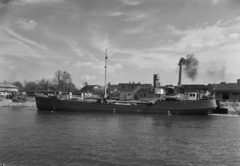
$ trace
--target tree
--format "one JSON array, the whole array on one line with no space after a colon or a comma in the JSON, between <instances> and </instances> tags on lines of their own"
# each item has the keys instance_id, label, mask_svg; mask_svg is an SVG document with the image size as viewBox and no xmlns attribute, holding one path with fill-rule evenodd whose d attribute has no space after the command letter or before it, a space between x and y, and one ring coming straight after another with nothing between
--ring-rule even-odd
<instances>
[{"instance_id":1,"label":"tree","mask_svg":"<svg viewBox=\"0 0 240 166\"><path fill-rule=\"evenodd\" d=\"M62 88L62 78L61 77L62 73L59 69L59 71L56 71L55 74L54 79L54 83L58 86L58 90L61 90Z\"/></svg>"},{"instance_id":2,"label":"tree","mask_svg":"<svg viewBox=\"0 0 240 166\"><path fill-rule=\"evenodd\" d=\"M36 90L38 89L38 84L36 82L32 81L29 82L25 81L25 85L24 89L25 91Z\"/></svg>"},{"instance_id":3,"label":"tree","mask_svg":"<svg viewBox=\"0 0 240 166\"><path fill-rule=\"evenodd\" d=\"M68 86L68 91L75 91L76 89L76 88L75 84L71 83L69 83Z\"/></svg>"},{"instance_id":4,"label":"tree","mask_svg":"<svg viewBox=\"0 0 240 166\"><path fill-rule=\"evenodd\" d=\"M69 73L65 71L63 71L63 72L59 70L60 71L56 71L55 74L54 79L54 83L58 86L58 90L63 91L69 91L69 86L71 85L72 88L72 83L73 85L72 81L70 73Z\"/></svg>"},{"instance_id":5,"label":"tree","mask_svg":"<svg viewBox=\"0 0 240 166\"><path fill-rule=\"evenodd\" d=\"M20 81L16 81L11 84L17 86L20 90L23 89L23 85Z\"/></svg>"},{"instance_id":6,"label":"tree","mask_svg":"<svg viewBox=\"0 0 240 166\"><path fill-rule=\"evenodd\" d=\"M38 81L38 89L43 90L49 90L51 87L52 86L50 81L47 79L40 79L42 80Z\"/></svg>"},{"instance_id":7,"label":"tree","mask_svg":"<svg viewBox=\"0 0 240 166\"><path fill-rule=\"evenodd\" d=\"M69 87L70 83L72 83L71 75L67 72L65 71L63 71L62 73L63 87L63 88L66 92L66 90L69 91Z\"/></svg>"}]
</instances>

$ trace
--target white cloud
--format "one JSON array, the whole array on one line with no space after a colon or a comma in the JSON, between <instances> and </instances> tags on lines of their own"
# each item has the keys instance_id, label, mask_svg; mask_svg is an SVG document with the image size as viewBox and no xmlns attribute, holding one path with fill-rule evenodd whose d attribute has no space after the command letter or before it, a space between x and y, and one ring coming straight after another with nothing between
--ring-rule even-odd
<instances>
[{"instance_id":1,"label":"white cloud","mask_svg":"<svg viewBox=\"0 0 240 166\"><path fill-rule=\"evenodd\" d=\"M9 69L13 70L14 69L17 67L13 66L9 66Z\"/></svg>"},{"instance_id":2,"label":"white cloud","mask_svg":"<svg viewBox=\"0 0 240 166\"><path fill-rule=\"evenodd\" d=\"M123 4L128 5L134 6L138 5L143 2L145 1L141 0L120 0Z\"/></svg>"},{"instance_id":3,"label":"white cloud","mask_svg":"<svg viewBox=\"0 0 240 166\"><path fill-rule=\"evenodd\" d=\"M71 61L69 60L67 60L62 63L66 65L69 64L70 64Z\"/></svg>"},{"instance_id":4,"label":"white cloud","mask_svg":"<svg viewBox=\"0 0 240 166\"><path fill-rule=\"evenodd\" d=\"M212 0L212 5L216 5L220 0Z\"/></svg>"},{"instance_id":5,"label":"white cloud","mask_svg":"<svg viewBox=\"0 0 240 166\"><path fill-rule=\"evenodd\" d=\"M186 32L182 31L181 31L177 29L172 25L168 25L167 28L167 30L173 35L181 35L186 34Z\"/></svg>"},{"instance_id":6,"label":"white cloud","mask_svg":"<svg viewBox=\"0 0 240 166\"><path fill-rule=\"evenodd\" d=\"M235 21L240 21L240 16L239 16L235 18Z\"/></svg>"},{"instance_id":7,"label":"white cloud","mask_svg":"<svg viewBox=\"0 0 240 166\"><path fill-rule=\"evenodd\" d=\"M238 33L232 33L227 36L234 39L236 39L240 37L240 34Z\"/></svg>"},{"instance_id":8,"label":"white cloud","mask_svg":"<svg viewBox=\"0 0 240 166\"><path fill-rule=\"evenodd\" d=\"M78 42L72 39L65 39L65 41L73 52L75 52L77 55L82 56L84 55L82 54L84 54L82 49L81 48L81 47L78 43Z\"/></svg>"},{"instance_id":9,"label":"white cloud","mask_svg":"<svg viewBox=\"0 0 240 166\"><path fill-rule=\"evenodd\" d=\"M179 62L178 61L181 55L184 56L190 53L197 55L199 57L204 56L206 59L202 58L203 61L212 57L217 57L225 59L230 55L236 54L240 52L240 46L239 42L240 36L240 31L239 29L240 23L236 24L221 25L216 24L211 26L200 26L196 28L188 28L184 30L180 30L173 26L167 26L167 31L164 31L164 35L168 37L165 41L172 41L169 43L161 44L155 48L149 49L145 51L141 49L136 50L114 49L121 53L127 52L132 56L128 56L127 59L119 59L118 61L128 65L131 65L138 68L143 69L148 68L150 69L157 68L173 70L169 66L174 65L173 61ZM171 56L171 61L169 61L169 56ZM230 63L229 60L226 64Z\"/></svg>"},{"instance_id":10,"label":"white cloud","mask_svg":"<svg viewBox=\"0 0 240 166\"><path fill-rule=\"evenodd\" d=\"M35 29L38 25L38 23L37 23L33 20L29 20L28 22L28 19L23 19L21 18L16 21L16 22L23 30L27 31L31 31Z\"/></svg>"},{"instance_id":11,"label":"white cloud","mask_svg":"<svg viewBox=\"0 0 240 166\"><path fill-rule=\"evenodd\" d=\"M94 63L92 62L82 62L81 61L74 63L74 65L72 66L79 67L93 67L94 65Z\"/></svg>"},{"instance_id":12,"label":"white cloud","mask_svg":"<svg viewBox=\"0 0 240 166\"><path fill-rule=\"evenodd\" d=\"M136 34L143 32L144 32L144 27L145 29L144 25L140 25L140 26L129 28L122 31L124 33L129 35Z\"/></svg>"},{"instance_id":13,"label":"white cloud","mask_svg":"<svg viewBox=\"0 0 240 166\"><path fill-rule=\"evenodd\" d=\"M15 3L24 5L25 4L35 4L46 3L50 3L63 2L63 0L20 0L13 2Z\"/></svg>"},{"instance_id":14,"label":"white cloud","mask_svg":"<svg viewBox=\"0 0 240 166\"><path fill-rule=\"evenodd\" d=\"M113 65L108 65L107 68L107 72L112 74L116 72L115 71L123 68L122 64L118 63Z\"/></svg>"},{"instance_id":15,"label":"white cloud","mask_svg":"<svg viewBox=\"0 0 240 166\"><path fill-rule=\"evenodd\" d=\"M233 26L223 27L218 25L215 25L211 26L203 27L192 29L190 29L178 32L179 30L175 31L173 28L172 32L177 35L182 34L181 38L180 39L175 45L176 49L181 51L194 52L199 51L203 49L211 49L216 48L221 45L229 44L230 40L226 37L239 37L238 36L237 32L239 32L238 26ZM228 33L234 31L238 31L234 33L229 36Z\"/></svg>"},{"instance_id":16,"label":"white cloud","mask_svg":"<svg viewBox=\"0 0 240 166\"><path fill-rule=\"evenodd\" d=\"M93 46L94 46L101 51L103 51L107 49L110 49L111 48L109 40L108 35L101 32L98 26L94 26L91 28L92 34L92 36L90 36L90 39Z\"/></svg>"},{"instance_id":17,"label":"white cloud","mask_svg":"<svg viewBox=\"0 0 240 166\"><path fill-rule=\"evenodd\" d=\"M223 19L222 19L217 21L217 25L226 25L233 22L232 20L226 20L225 23Z\"/></svg>"},{"instance_id":18,"label":"white cloud","mask_svg":"<svg viewBox=\"0 0 240 166\"><path fill-rule=\"evenodd\" d=\"M107 12L106 15L108 16L115 17L123 15L123 13L119 12Z\"/></svg>"},{"instance_id":19,"label":"white cloud","mask_svg":"<svg viewBox=\"0 0 240 166\"><path fill-rule=\"evenodd\" d=\"M96 76L84 75L80 78L83 80L89 81L90 80L95 80L96 78Z\"/></svg>"},{"instance_id":20,"label":"white cloud","mask_svg":"<svg viewBox=\"0 0 240 166\"><path fill-rule=\"evenodd\" d=\"M48 48L45 46L34 41L28 39L12 30L11 27L2 25L1 27L0 25L0 41L3 41L2 48L1 46L0 52L1 54L5 54L14 56L31 57L36 57L41 58L45 57L43 55L47 56L48 55L52 55Z\"/></svg>"},{"instance_id":21,"label":"white cloud","mask_svg":"<svg viewBox=\"0 0 240 166\"><path fill-rule=\"evenodd\" d=\"M140 21L145 20L151 16L152 11L148 13L149 12L130 11L132 12L106 12L105 15L108 16L115 17L122 16L126 17L123 19L126 21Z\"/></svg>"},{"instance_id":22,"label":"white cloud","mask_svg":"<svg viewBox=\"0 0 240 166\"><path fill-rule=\"evenodd\" d=\"M140 21L145 20L150 17L149 13L135 12L130 12L128 13L124 13L124 16L127 17L123 20L128 21Z\"/></svg>"},{"instance_id":23,"label":"white cloud","mask_svg":"<svg viewBox=\"0 0 240 166\"><path fill-rule=\"evenodd\" d=\"M41 50L45 51L49 51L47 47L34 41L28 39L15 32L9 27L0 27L0 30L4 31L4 32L12 37L12 38L6 37L10 39L10 40L14 40L12 39L14 38L21 42L22 42L35 47Z\"/></svg>"},{"instance_id":24,"label":"white cloud","mask_svg":"<svg viewBox=\"0 0 240 166\"><path fill-rule=\"evenodd\" d=\"M93 62L82 62L80 61L74 64L72 65L76 67L90 68L96 70L101 73L104 73L105 69L104 71L105 62L104 61L98 62L99 61ZM113 65L109 64L107 66L107 72L111 74L115 73L115 71L123 68L122 64L118 63Z\"/></svg>"}]
</instances>

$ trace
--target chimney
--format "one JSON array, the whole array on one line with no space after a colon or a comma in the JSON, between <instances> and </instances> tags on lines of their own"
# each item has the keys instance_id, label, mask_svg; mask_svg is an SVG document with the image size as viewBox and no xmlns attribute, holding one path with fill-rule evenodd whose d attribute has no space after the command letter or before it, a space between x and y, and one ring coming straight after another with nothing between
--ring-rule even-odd
<instances>
[{"instance_id":1,"label":"chimney","mask_svg":"<svg viewBox=\"0 0 240 166\"><path fill-rule=\"evenodd\" d=\"M182 61L184 61L184 58L181 58L178 64L179 66L179 80L178 85L181 85L182 73Z\"/></svg>"}]
</instances>

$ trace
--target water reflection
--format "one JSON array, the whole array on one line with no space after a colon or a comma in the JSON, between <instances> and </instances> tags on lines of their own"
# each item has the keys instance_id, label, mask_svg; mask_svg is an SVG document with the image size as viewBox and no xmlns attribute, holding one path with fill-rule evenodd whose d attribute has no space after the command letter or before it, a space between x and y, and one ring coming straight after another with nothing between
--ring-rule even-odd
<instances>
[{"instance_id":1,"label":"water reflection","mask_svg":"<svg viewBox=\"0 0 240 166\"><path fill-rule=\"evenodd\" d=\"M239 157L240 146L239 142L240 134L239 128L240 124L239 118L234 117L206 116L144 115L101 114L76 113L72 112L68 113L64 112L40 112L30 108L5 108L0 111L0 157L1 161L7 165L62 165L66 164L71 165L159 165L163 164L174 165L211 165L211 161L217 164L224 164L226 165L239 163Z\"/></svg>"}]
</instances>

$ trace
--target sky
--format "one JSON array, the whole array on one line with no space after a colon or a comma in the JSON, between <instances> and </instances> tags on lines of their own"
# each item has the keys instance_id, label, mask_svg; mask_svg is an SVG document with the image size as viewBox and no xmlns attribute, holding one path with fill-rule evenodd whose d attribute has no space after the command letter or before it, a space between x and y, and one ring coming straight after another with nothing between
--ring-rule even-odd
<instances>
[{"instance_id":1,"label":"sky","mask_svg":"<svg viewBox=\"0 0 240 166\"><path fill-rule=\"evenodd\" d=\"M133 82L148 83L153 83L153 74L159 74L161 85L171 84L176 85L178 81L178 64L180 59L192 54L198 62L196 77L190 78L183 72L182 84L203 84L225 82L235 83L240 77L240 0L0 0L0 81L35 81L43 79L52 79L56 70L66 71L70 73L74 84L78 87L82 87L83 83L104 85L104 72L105 58L107 54L107 82L113 84Z\"/></svg>"}]
</instances>

